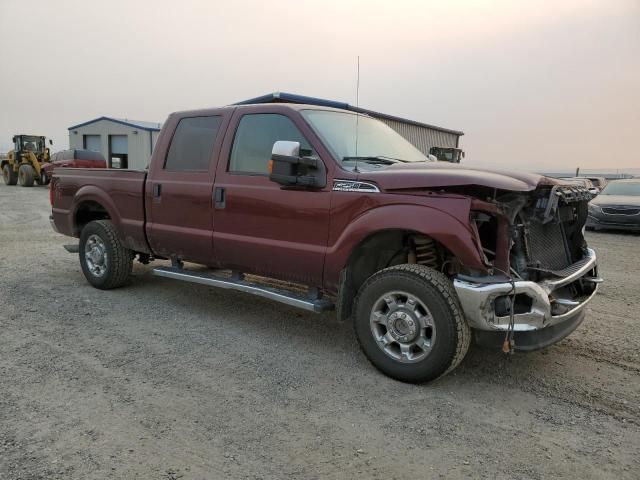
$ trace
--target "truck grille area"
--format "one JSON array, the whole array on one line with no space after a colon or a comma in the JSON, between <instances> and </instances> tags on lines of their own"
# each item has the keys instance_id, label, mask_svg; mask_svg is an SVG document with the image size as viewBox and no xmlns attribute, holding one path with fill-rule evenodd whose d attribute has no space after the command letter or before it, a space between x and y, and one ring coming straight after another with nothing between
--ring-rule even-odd
<instances>
[{"instance_id":1,"label":"truck grille area","mask_svg":"<svg viewBox=\"0 0 640 480\"><path fill-rule=\"evenodd\" d=\"M517 235L511 258L520 259L518 273L525 278L541 280L550 274L556 276L583 258L586 246L582 230L587 218L587 205L593 196L585 187L556 185L551 188L541 188L535 192L533 206L524 207L520 212L521 230ZM517 236L522 236L524 241L518 242Z\"/></svg>"},{"instance_id":2,"label":"truck grille area","mask_svg":"<svg viewBox=\"0 0 640 480\"><path fill-rule=\"evenodd\" d=\"M537 222L533 222L529 225L528 232L528 256L527 254L528 265L537 269L552 271L563 270L573 263L566 249L566 243L563 225L560 223L552 222L545 224Z\"/></svg>"}]
</instances>

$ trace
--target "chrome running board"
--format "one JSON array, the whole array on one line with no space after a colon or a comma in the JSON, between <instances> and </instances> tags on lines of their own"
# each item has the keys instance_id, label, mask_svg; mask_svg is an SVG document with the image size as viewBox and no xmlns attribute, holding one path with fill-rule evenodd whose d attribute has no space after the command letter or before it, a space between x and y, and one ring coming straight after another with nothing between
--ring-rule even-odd
<instances>
[{"instance_id":1,"label":"chrome running board","mask_svg":"<svg viewBox=\"0 0 640 480\"><path fill-rule=\"evenodd\" d=\"M289 305L318 313L333 309L334 305L331 301L321 298L310 298L306 297L302 294L286 290L269 287L247 281L241 276L223 277L200 272L196 272L174 267L158 267L153 269L152 273L157 276L171 278L177 280L244 292L267 298Z\"/></svg>"}]
</instances>

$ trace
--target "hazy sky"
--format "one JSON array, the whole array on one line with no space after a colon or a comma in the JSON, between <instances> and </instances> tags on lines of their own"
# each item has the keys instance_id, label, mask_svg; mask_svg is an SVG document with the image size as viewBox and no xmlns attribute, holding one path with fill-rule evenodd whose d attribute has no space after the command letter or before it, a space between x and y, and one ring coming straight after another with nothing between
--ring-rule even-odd
<instances>
[{"instance_id":1,"label":"hazy sky","mask_svg":"<svg viewBox=\"0 0 640 480\"><path fill-rule=\"evenodd\" d=\"M466 132L462 142L468 164L491 163L537 170L560 168L640 167L640 0L474 1L470 0L426 1L324 1L71 0L0 0L0 150L6 150L14 133L36 133L53 137L55 150L68 147L67 127L103 115L162 122L170 111L228 104L273 91L284 91L355 103L356 55L361 61L360 106Z\"/></svg>"}]
</instances>

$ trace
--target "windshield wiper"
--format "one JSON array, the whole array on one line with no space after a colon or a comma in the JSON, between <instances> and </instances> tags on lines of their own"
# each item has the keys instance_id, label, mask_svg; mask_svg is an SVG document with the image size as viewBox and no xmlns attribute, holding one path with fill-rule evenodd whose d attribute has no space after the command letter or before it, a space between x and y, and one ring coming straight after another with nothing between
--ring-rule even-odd
<instances>
[{"instance_id":1,"label":"windshield wiper","mask_svg":"<svg viewBox=\"0 0 640 480\"><path fill-rule=\"evenodd\" d=\"M406 161L399 159L390 157L382 156L346 156L342 158L343 161L348 160L353 160L362 161L366 163L391 165L397 163L406 163Z\"/></svg>"}]
</instances>

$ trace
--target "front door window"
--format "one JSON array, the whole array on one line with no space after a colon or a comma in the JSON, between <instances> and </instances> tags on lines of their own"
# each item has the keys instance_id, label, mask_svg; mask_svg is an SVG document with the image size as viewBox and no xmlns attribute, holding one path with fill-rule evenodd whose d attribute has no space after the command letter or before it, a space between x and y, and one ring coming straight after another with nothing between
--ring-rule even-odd
<instances>
[{"instance_id":1,"label":"front door window","mask_svg":"<svg viewBox=\"0 0 640 480\"><path fill-rule=\"evenodd\" d=\"M280 114L248 114L241 117L235 136L229 164L229 172L256 175L268 175L268 163L271 157L273 145L277 141L295 141L301 144L301 155L309 156L313 155L311 147L302 134L289 118Z\"/></svg>"}]
</instances>

